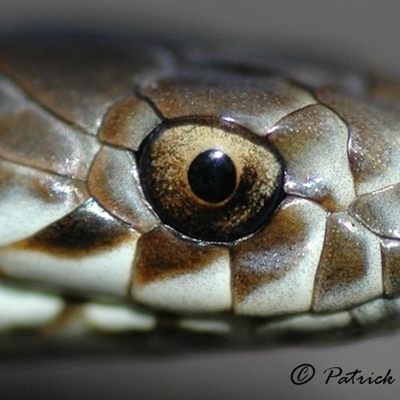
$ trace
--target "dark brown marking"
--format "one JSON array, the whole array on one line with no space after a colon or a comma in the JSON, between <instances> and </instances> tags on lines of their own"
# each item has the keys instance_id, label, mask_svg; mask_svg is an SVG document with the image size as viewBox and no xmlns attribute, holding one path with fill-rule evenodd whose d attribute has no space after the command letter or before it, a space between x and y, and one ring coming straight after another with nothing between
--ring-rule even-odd
<instances>
[{"instance_id":1,"label":"dark brown marking","mask_svg":"<svg viewBox=\"0 0 400 400\"><path fill-rule=\"evenodd\" d=\"M339 295L340 290L352 285L356 282L361 280L366 275L366 264L365 245L361 239L359 229L354 225L355 231L351 232L344 222L332 214L328 216L325 240L315 279L313 298L313 307L314 311L333 311L329 304L331 296Z\"/></svg>"},{"instance_id":2,"label":"dark brown marking","mask_svg":"<svg viewBox=\"0 0 400 400\"><path fill-rule=\"evenodd\" d=\"M128 226L111 217L104 210L100 213L93 211L94 200L90 199L86 203L79 207L69 214L48 227L43 229L33 236L12 246L13 249L22 250L31 250L44 252L67 258L76 257L84 257L100 251L104 251L120 244L131 237L131 232Z\"/></svg>"},{"instance_id":3,"label":"dark brown marking","mask_svg":"<svg viewBox=\"0 0 400 400\"><path fill-rule=\"evenodd\" d=\"M232 249L233 277L233 284L234 298L240 301L250 293L262 285L281 278L290 270L296 266L296 257L299 256L303 248L302 244L307 236L303 221L300 214L296 208L290 207L283 207L274 214L272 218L262 230L251 237L239 243Z\"/></svg>"},{"instance_id":4,"label":"dark brown marking","mask_svg":"<svg viewBox=\"0 0 400 400\"><path fill-rule=\"evenodd\" d=\"M400 241L383 239L380 243L382 262L383 284L384 294L389 297L394 298L400 296Z\"/></svg>"},{"instance_id":5,"label":"dark brown marking","mask_svg":"<svg viewBox=\"0 0 400 400\"><path fill-rule=\"evenodd\" d=\"M135 277L135 285L144 285L152 281L166 279L185 274L193 273L199 270L207 267L220 256L224 253L223 247L211 245L201 245L197 243L180 237L176 234L164 229L157 229L140 237L138 241L134 263Z\"/></svg>"}]
</instances>

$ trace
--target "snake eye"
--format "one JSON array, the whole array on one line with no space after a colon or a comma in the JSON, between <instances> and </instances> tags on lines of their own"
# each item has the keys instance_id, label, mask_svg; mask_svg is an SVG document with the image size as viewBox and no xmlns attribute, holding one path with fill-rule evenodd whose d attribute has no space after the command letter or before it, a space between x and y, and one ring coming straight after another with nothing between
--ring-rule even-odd
<instances>
[{"instance_id":1,"label":"snake eye","mask_svg":"<svg viewBox=\"0 0 400 400\"><path fill-rule=\"evenodd\" d=\"M140 179L147 199L164 223L186 235L196 239L219 242L235 240L250 234L263 225L279 204L282 192L282 167L278 157L265 138L258 137L243 128L236 125L214 122L202 123L186 121L164 123L146 139L139 152Z\"/></svg>"}]
</instances>

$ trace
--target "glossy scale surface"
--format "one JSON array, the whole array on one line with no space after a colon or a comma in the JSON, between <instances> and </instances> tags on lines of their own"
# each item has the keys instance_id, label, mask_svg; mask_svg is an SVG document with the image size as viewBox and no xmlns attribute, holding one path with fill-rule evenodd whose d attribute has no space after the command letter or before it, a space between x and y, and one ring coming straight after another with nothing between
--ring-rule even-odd
<instances>
[{"instance_id":1,"label":"glossy scale surface","mask_svg":"<svg viewBox=\"0 0 400 400\"><path fill-rule=\"evenodd\" d=\"M227 336L236 334L255 341L278 337L360 332L400 320L399 190L400 180L400 87L376 76L310 65L315 80L305 79L303 64L270 60L267 53L224 58L224 53L127 39L57 37L11 41L0 46L0 304L0 330L8 333L20 328L69 332L153 331L164 324L186 331L197 331ZM198 155L210 150L224 152L236 167L236 192L215 204L193 194L187 172ZM144 144L166 125L176 129L162 142L157 142L149 164L156 167L151 186L170 216L166 219L146 193L148 180L141 170ZM257 221L253 229L240 232L249 220ZM270 211L261 217L257 214L262 207Z\"/></svg>"}]
</instances>

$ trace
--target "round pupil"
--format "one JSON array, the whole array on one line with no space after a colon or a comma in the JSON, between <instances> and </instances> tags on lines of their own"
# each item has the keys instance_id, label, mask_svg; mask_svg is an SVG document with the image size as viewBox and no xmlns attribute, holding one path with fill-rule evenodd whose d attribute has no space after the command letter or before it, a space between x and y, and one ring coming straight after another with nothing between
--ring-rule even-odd
<instances>
[{"instance_id":1,"label":"round pupil","mask_svg":"<svg viewBox=\"0 0 400 400\"><path fill-rule=\"evenodd\" d=\"M188 175L188 181L193 192L202 200L211 203L218 203L228 198L234 192L236 185L236 172L235 165L229 157L221 151L210 149L198 155L192 162L189 168Z\"/></svg>"}]
</instances>

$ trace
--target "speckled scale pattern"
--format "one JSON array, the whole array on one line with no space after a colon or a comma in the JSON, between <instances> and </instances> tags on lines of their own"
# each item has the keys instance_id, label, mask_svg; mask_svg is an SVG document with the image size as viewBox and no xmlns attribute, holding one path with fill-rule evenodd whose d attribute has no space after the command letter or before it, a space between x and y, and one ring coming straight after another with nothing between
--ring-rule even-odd
<instances>
[{"instance_id":1,"label":"speckled scale pattern","mask_svg":"<svg viewBox=\"0 0 400 400\"><path fill-rule=\"evenodd\" d=\"M286 62L268 58L268 52L254 54L193 49L131 39L55 36L48 38L12 39L0 45L0 332L8 333L20 328L62 333L154 331L164 324L183 331L196 331L225 336L235 335L236 330L262 343L272 338L361 331L400 320L400 116L400 86L383 78L350 70L332 71L330 66ZM284 169L277 205L267 220L251 233L230 241L209 241L181 233L179 227L166 225L147 197L140 169L141 149L165 124L182 127L182 144L189 133L209 128L212 139L214 126L237 126L243 138L271 150ZM225 150L235 162L242 150L231 152L219 133L209 147ZM171 169L181 158L178 140L171 144ZM241 163L237 173L272 174ZM187 161L177 168L184 182ZM178 187L176 204L185 204ZM196 140L191 140L190 157L195 153ZM186 216L191 213L183 207L177 213Z\"/></svg>"}]
</instances>

